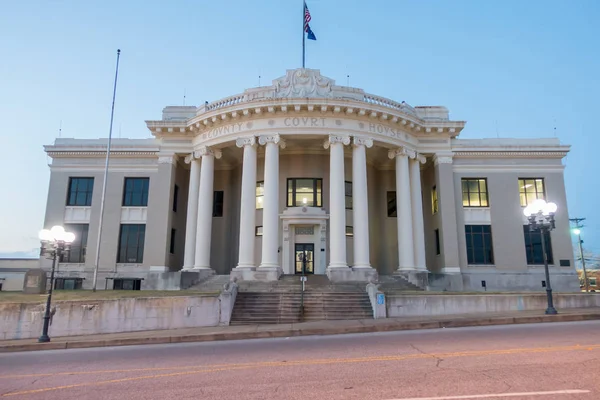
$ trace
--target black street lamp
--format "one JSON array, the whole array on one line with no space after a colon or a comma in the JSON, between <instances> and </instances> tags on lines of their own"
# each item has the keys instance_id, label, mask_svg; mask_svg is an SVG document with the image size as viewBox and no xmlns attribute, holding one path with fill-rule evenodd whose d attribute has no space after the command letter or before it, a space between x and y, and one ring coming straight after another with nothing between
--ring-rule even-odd
<instances>
[{"instance_id":1,"label":"black street lamp","mask_svg":"<svg viewBox=\"0 0 600 400\"><path fill-rule=\"evenodd\" d=\"M545 237L550 231L555 228L555 221L554 216L557 209L557 205L551 202L547 204L545 200L538 199L524 209L523 213L528 219L531 231L539 230L540 234L544 264L546 280L547 306L545 314L557 314L557 310L553 306L552 290L550 280L547 251L546 252Z\"/></svg>"},{"instance_id":2,"label":"black street lamp","mask_svg":"<svg viewBox=\"0 0 600 400\"><path fill-rule=\"evenodd\" d=\"M42 256L46 255L53 260L52 265L50 281L50 286L47 297L42 334L37 341L41 343L50 342L50 337L48 336L48 332L50 317L51 298L52 296L54 281L54 276L57 259L60 259L63 255L67 255L69 251L71 243L75 240L75 235L70 232L66 232L62 226L55 226L50 230L45 229L39 232L39 238L41 241L41 248L40 255Z\"/></svg>"}]
</instances>

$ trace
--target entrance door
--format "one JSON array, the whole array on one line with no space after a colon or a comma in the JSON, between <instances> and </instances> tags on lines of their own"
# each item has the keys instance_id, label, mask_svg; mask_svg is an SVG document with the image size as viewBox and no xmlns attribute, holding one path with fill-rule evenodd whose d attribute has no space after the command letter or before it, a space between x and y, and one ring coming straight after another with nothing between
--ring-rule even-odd
<instances>
[{"instance_id":1,"label":"entrance door","mask_svg":"<svg viewBox=\"0 0 600 400\"><path fill-rule=\"evenodd\" d=\"M302 274L304 268L304 274L314 274L314 244L307 244L295 243L295 274Z\"/></svg>"}]
</instances>

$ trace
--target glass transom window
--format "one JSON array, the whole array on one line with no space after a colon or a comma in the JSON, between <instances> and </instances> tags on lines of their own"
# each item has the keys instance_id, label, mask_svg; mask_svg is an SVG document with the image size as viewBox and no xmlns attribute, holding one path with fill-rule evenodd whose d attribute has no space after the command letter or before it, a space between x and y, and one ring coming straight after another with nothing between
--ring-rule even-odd
<instances>
[{"instance_id":1,"label":"glass transom window","mask_svg":"<svg viewBox=\"0 0 600 400\"><path fill-rule=\"evenodd\" d=\"M322 178L289 178L287 181L287 207L322 207Z\"/></svg>"},{"instance_id":2,"label":"glass transom window","mask_svg":"<svg viewBox=\"0 0 600 400\"><path fill-rule=\"evenodd\" d=\"M256 183L256 209L263 209L264 193L264 181L260 181Z\"/></svg>"},{"instance_id":3,"label":"glass transom window","mask_svg":"<svg viewBox=\"0 0 600 400\"><path fill-rule=\"evenodd\" d=\"M520 203L523 208L530 204L534 201L538 199L545 199L545 187L543 178L520 178L519 183Z\"/></svg>"},{"instance_id":4,"label":"glass transom window","mask_svg":"<svg viewBox=\"0 0 600 400\"><path fill-rule=\"evenodd\" d=\"M487 180L484 178L463 178L461 182L462 184L462 191L463 207L489 207L487 188Z\"/></svg>"}]
</instances>

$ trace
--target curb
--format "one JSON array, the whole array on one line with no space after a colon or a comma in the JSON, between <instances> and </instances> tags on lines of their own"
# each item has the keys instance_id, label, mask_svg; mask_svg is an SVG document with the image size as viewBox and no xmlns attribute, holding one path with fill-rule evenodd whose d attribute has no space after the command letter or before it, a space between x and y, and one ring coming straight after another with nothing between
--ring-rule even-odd
<instances>
[{"instance_id":1,"label":"curb","mask_svg":"<svg viewBox=\"0 0 600 400\"><path fill-rule=\"evenodd\" d=\"M306 328L279 329L268 331L239 332L235 333L231 332L189 335L149 337L99 340L90 340L4 345L0 344L0 353L29 351L73 349L158 344L223 341L308 336L400 331L409 330L469 327L556 322L569 322L595 320L600 320L600 312L596 313L506 317L476 318L450 320L404 322L400 321L371 325L360 325L345 327Z\"/></svg>"}]
</instances>

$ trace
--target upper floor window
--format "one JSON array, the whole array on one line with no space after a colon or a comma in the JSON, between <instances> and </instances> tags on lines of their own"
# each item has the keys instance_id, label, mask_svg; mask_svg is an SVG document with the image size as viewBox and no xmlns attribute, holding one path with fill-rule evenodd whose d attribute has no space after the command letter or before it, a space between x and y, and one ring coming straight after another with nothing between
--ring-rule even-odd
<instances>
[{"instance_id":1,"label":"upper floor window","mask_svg":"<svg viewBox=\"0 0 600 400\"><path fill-rule=\"evenodd\" d=\"M264 181L260 181L256 183L256 209L263 209L264 193Z\"/></svg>"},{"instance_id":2,"label":"upper floor window","mask_svg":"<svg viewBox=\"0 0 600 400\"><path fill-rule=\"evenodd\" d=\"M322 207L322 179L318 178L289 178L287 181L287 190L288 194L287 199L287 207L300 207L304 206L309 207Z\"/></svg>"},{"instance_id":3,"label":"upper floor window","mask_svg":"<svg viewBox=\"0 0 600 400\"><path fill-rule=\"evenodd\" d=\"M543 178L519 178L519 183L520 203L522 207L526 207L534 201L538 199L545 199L545 187Z\"/></svg>"},{"instance_id":4,"label":"upper floor window","mask_svg":"<svg viewBox=\"0 0 600 400\"><path fill-rule=\"evenodd\" d=\"M173 204L172 208L173 212L177 212L178 205L179 189L178 185L174 185L173 200Z\"/></svg>"},{"instance_id":5,"label":"upper floor window","mask_svg":"<svg viewBox=\"0 0 600 400\"><path fill-rule=\"evenodd\" d=\"M438 195L436 186L433 186L432 189L431 197L432 199L432 213L434 214L438 212Z\"/></svg>"},{"instance_id":6,"label":"upper floor window","mask_svg":"<svg viewBox=\"0 0 600 400\"><path fill-rule=\"evenodd\" d=\"M127 207L129 206L146 207L148 203L149 178L125 178L124 187L123 202L123 206Z\"/></svg>"},{"instance_id":7,"label":"upper floor window","mask_svg":"<svg viewBox=\"0 0 600 400\"><path fill-rule=\"evenodd\" d=\"M68 191L67 202L67 206L91 206L94 182L94 178L85 177L79 178L72 177L74 178L70 178Z\"/></svg>"},{"instance_id":8,"label":"upper floor window","mask_svg":"<svg viewBox=\"0 0 600 400\"><path fill-rule=\"evenodd\" d=\"M527 264L531 265L544 264L544 257L542 249L541 234L539 230L532 231L529 224L523 226L524 231L526 252ZM549 264L553 264L553 259L551 241L550 232L545 231L544 235L545 247L547 254Z\"/></svg>"},{"instance_id":9,"label":"upper floor window","mask_svg":"<svg viewBox=\"0 0 600 400\"><path fill-rule=\"evenodd\" d=\"M224 191L214 191L213 200L213 212L212 216L215 217L223 217L224 205Z\"/></svg>"},{"instance_id":10,"label":"upper floor window","mask_svg":"<svg viewBox=\"0 0 600 400\"><path fill-rule=\"evenodd\" d=\"M352 182L346 181L345 182L345 208L351 210L353 206L352 193Z\"/></svg>"},{"instance_id":11,"label":"upper floor window","mask_svg":"<svg viewBox=\"0 0 600 400\"><path fill-rule=\"evenodd\" d=\"M462 184L462 191L463 207L488 207L489 205L488 201L487 184L487 180L484 178L463 178L461 182Z\"/></svg>"},{"instance_id":12,"label":"upper floor window","mask_svg":"<svg viewBox=\"0 0 600 400\"><path fill-rule=\"evenodd\" d=\"M387 216L390 217L397 217L396 195L396 191L388 191L387 194Z\"/></svg>"}]
</instances>

